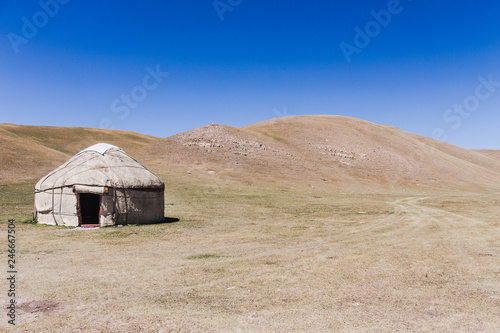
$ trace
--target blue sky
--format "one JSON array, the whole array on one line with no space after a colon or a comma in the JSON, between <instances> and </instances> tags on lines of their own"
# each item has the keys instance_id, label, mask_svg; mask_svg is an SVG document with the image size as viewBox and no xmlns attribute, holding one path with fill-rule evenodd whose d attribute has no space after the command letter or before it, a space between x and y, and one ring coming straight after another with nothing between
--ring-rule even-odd
<instances>
[{"instance_id":1,"label":"blue sky","mask_svg":"<svg viewBox=\"0 0 500 333\"><path fill-rule=\"evenodd\" d=\"M239 127L284 115L332 114L349 116L389 125L411 132L441 139L463 147L500 149L500 19L500 1L426 1L422 0L358 1L252 1L248 0L156 1L98 1L56 0L24 1L0 0L0 122L34 125L99 127L123 129L164 137L214 122Z\"/></svg>"}]
</instances>

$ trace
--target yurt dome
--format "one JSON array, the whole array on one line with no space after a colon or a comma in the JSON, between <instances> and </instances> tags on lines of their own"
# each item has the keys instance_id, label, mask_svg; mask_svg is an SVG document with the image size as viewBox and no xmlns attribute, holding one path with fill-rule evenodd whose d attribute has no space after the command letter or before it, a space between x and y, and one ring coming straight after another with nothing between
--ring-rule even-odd
<instances>
[{"instance_id":1,"label":"yurt dome","mask_svg":"<svg viewBox=\"0 0 500 333\"><path fill-rule=\"evenodd\" d=\"M164 220L164 183L160 178L125 153L121 148L103 143L98 143L78 153L65 163L41 179L35 186L35 207L39 223L56 225L77 226L103 226L119 224L139 224L160 222Z\"/></svg>"}]
</instances>

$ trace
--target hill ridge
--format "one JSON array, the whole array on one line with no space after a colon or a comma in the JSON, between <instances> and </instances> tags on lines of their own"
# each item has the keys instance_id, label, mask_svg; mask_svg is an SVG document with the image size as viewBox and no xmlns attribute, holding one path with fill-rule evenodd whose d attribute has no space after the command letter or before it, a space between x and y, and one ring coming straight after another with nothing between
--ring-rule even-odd
<instances>
[{"instance_id":1,"label":"hill ridge","mask_svg":"<svg viewBox=\"0 0 500 333\"><path fill-rule=\"evenodd\" d=\"M344 116L320 115L316 116L294 116L271 119L239 128L214 123L164 138L157 138L133 132L84 128L50 128L50 136L45 127L0 124L0 138L8 143L2 150L1 166L16 157L23 163L31 163L48 172L78 151L97 142L105 142L122 147L133 157L149 168L158 172L183 173L190 172L192 177L201 177L202 181L226 181L263 186L337 188L415 187L437 189L498 190L500 186L500 151L490 150L470 150L401 130L395 127ZM11 175L1 172L0 181L7 181ZM24 178L36 176L33 172L26 174L20 173Z\"/></svg>"},{"instance_id":2,"label":"hill ridge","mask_svg":"<svg viewBox=\"0 0 500 333\"><path fill-rule=\"evenodd\" d=\"M120 146L127 151L147 145L158 139L153 137L134 132L118 130L108 130L80 127L62 127L7 124L3 123L0 126L0 168L0 183L21 182L40 178L66 161L73 155L85 148L99 142L103 141Z\"/></svg>"},{"instance_id":3,"label":"hill ridge","mask_svg":"<svg viewBox=\"0 0 500 333\"><path fill-rule=\"evenodd\" d=\"M142 153L157 169L172 168L180 172L194 171L201 175L209 171L216 171L220 178L250 183L284 186L342 186L421 186L435 188L452 188L456 187L474 189L499 188L500 165L498 160L485 154L437 141L395 128L349 117L320 115L316 116L296 116L272 119L239 128L214 124L201 127L160 140L145 148Z\"/></svg>"}]
</instances>

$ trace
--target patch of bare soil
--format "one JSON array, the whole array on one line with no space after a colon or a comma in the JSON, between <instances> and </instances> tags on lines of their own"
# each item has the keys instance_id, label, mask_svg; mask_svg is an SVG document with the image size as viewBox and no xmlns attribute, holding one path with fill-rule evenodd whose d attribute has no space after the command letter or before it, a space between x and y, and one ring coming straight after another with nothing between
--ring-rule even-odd
<instances>
[{"instance_id":1,"label":"patch of bare soil","mask_svg":"<svg viewBox=\"0 0 500 333\"><path fill-rule=\"evenodd\" d=\"M32 322L41 318L55 314L60 312L64 309L61 305L55 302L44 300L20 300L16 308L16 316L17 314L16 324L22 324Z\"/></svg>"}]
</instances>

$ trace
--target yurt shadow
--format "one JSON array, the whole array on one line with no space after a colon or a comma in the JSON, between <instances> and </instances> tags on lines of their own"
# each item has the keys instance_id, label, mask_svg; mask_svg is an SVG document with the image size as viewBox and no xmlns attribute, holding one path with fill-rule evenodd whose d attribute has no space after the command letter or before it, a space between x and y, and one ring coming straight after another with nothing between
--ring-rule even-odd
<instances>
[{"instance_id":1,"label":"yurt shadow","mask_svg":"<svg viewBox=\"0 0 500 333\"><path fill-rule=\"evenodd\" d=\"M165 217L164 221L161 223L172 223L179 222L180 220L179 218L167 217Z\"/></svg>"},{"instance_id":2,"label":"yurt shadow","mask_svg":"<svg viewBox=\"0 0 500 333\"><path fill-rule=\"evenodd\" d=\"M164 217L164 220L156 222L151 222L141 223L140 225L148 225L165 224L169 224L179 222L180 220L179 218L169 217ZM135 225L139 225L139 224L135 224Z\"/></svg>"}]
</instances>

